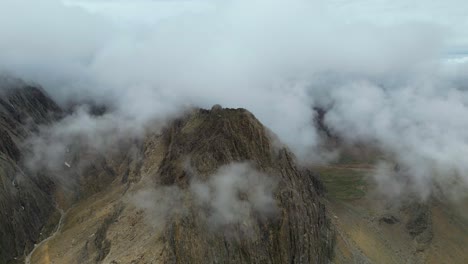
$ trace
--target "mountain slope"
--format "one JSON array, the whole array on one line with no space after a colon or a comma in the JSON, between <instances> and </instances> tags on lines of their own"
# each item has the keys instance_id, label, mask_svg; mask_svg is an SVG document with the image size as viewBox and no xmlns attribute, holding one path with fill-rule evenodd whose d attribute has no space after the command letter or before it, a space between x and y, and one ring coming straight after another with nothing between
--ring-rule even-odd
<instances>
[{"instance_id":1,"label":"mountain slope","mask_svg":"<svg viewBox=\"0 0 468 264\"><path fill-rule=\"evenodd\" d=\"M334 263L466 263L468 259L468 254L464 248L468 240L468 218L466 212L468 200L461 201L457 204L452 203L447 197L440 199L431 196L426 202L409 195L395 199L391 199L375 191L377 187L372 176L374 169L371 164L335 164L327 167L316 168L329 191L326 196L327 200L326 207L331 216L337 235Z\"/></svg>"},{"instance_id":2,"label":"mountain slope","mask_svg":"<svg viewBox=\"0 0 468 264\"><path fill-rule=\"evenodd\" d=\"M54 186L52 181L39 175L34 175L26 170L21 162L23 155L21 148L22 141L40 125L49 123L56 119L61 113L60 108L50 99L44 93L41 89L23 84L20 88L1 87L0 102L0 224L0 263L7 263L12 261L32 249L34 243L40 239L42 230L47 232L49 218L56 211L50 191Z\"/></svg>"},{"instance_id":3,"label":"mountain slope","mask_svg":"<svg viewBox=\"0 0 468 264\"><path fill-rule=\"evenodd\" d=\"M197 263L327 263L332 256L334 236L321 199L321 187L313 173L296 165L292 154L285 148L273 143L277 141L250 112L242 109L223 109L215 107L211 110L195 110L184 117L170 123L162 133L150 133L136 149L140 150L139 158L128 162L125 171L107 189L79 202L68 211L61 232L37 250L32 257L32 263L99 263ZM219 201L227 202L220 206Z\"/></svg>"}]
</instances>

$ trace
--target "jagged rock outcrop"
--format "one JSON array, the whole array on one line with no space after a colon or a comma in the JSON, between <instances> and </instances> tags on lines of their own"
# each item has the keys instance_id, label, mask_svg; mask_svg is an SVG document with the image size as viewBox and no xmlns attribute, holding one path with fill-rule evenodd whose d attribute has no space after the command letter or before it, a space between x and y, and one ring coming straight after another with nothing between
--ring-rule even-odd
<instances>
[{"instance_id":1,"label":"jagged rock outcrop","mask_svg":"<svg viewBox=\"0 0 468 264\"><path fill-rule=\"evenodd\" d=\"M36 251L32 257L32 262L47 259L59 263L296 263L328 263L332 257L334 236L322 199L323 187L313 172L297 165L294 157L249 111L242 109L224 109L215 106L212 110L194 110L183 117L171 122L161 131L149 132L141 142L135 142L132 148L124 148L117 158L106 157L107 163L116 176L107 188L79 201L67 212L61 232ZM229 194L234 201L222 200L227 204L229 218L220 220L216 212L219 208L220 198L206 192L200 192L200 185L203 191L218 187L216 195ZM240 175L223 175L227 166L241 167Z\"/></svg>"},{"instance_id":2,"label":"jagged rock outcrop","mask_svg":"<svg viewBox=\"0 0 468 264\"><path fill-rule=\"evenodd\" d=\"M271 177L278 177L279 183L274 195L279 212L276 217L264 219L256 218L248 236L229 237L223 232L213 232L200 218L200 212L196 205L189 205L189 213L174 218L168 226L163 238L167 244L166 259L167 263L214 263L218 262L229 263L326 263L332 257L333 237L324 207L319 198L322 188L312 173L300 167L295 163L293 155L286 148L273 145L274 137L251 113L243 109L222 109L216 108L211 111L203 110L196 111L187 117L176 121L163 133L163 139L167 152L155 177L157 183L164 185L176 184L183 188L188 185L193 178L209 179L221 166L236 162L250 162L257 170L265 173ZM240 233L242 228L236 225L229 227Z\"/></svg>"}]
</instances>

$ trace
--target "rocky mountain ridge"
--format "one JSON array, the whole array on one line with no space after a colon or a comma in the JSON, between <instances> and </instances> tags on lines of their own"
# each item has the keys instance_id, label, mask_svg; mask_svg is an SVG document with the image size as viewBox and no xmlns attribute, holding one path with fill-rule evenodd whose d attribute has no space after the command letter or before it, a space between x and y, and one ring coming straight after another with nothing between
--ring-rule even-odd
<instances>
[{"instance_id":1,"label":"rocky mountain ridge","mask_svg":"<svg viewBox=\"0 0 468 264\"><path fill-rule=\"evenodd\" d=\"M108 154L90 153L83 148L71 146L63 167L56 171L44 169L39 173L24 174L28 167L22 164L24 154L28 151L22 142L29 135L36 133L42 125L60 119L65 113L39 88L27 87L8 91L1 99L4 135L1 152L5 159L2 176L3 190L0 199L3 208L0 218L2 229L0 263L22 261L35 245L54 231L59 221L61 211L66 212L56 233L34 250L28 261L35 263L200 263L214 262L239 263L327 263L332 258L334 235L322 201L323 187L313 172L296 164L293 154L247 110L216 107L210 110L196 109L167 124L163 130L149 131L142 140L129 140ZM227 212L216 203L223 200L231 212ZM74 166L84 160L88 162L77 171ZM22 174L22 180L17 180L17 172ZM65 174L59 178L48 174Z\"/></svg>"}]
</instances>

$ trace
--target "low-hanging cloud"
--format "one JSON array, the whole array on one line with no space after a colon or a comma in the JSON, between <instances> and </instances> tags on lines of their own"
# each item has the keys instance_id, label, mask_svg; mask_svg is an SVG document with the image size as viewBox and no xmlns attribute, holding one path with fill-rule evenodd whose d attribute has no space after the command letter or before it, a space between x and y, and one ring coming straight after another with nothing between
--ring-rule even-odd
<instances>
[{"instance_id":1,"label":"low-hanging cloud","mask_svg":"<svg viewBox=\"0 0 468 264\"><path fill-rule=\"evenodd\" d=\"M465 160L468 153L467 143L468 138L465 132L468 127L468 121L467 92L447 82L442 82L436 85L427 79L433 78L429 76L421 81L388 89L375 83L365 82L358 82L349 84L345 87L331 91L334 102L334 106L328 114L326 122L342 135L350 141L370 141L375 143L382 149L391 154L396 162L405 169L405 174L410 177L410 186L420 191L423 196L429 195L430 186L435 182L449 182L454 180L466 186L468 178L466 173L467 167ZM398 177L388 177L396 180Z\"/></svg>"},{"instance_id":2,"label":"low-hanging cloud","mask_svg":"<svg viewBox=\"0 0 468 264\"><path fill-rule=\"evenodd\" d=\"M114 9L99 8L99 4L68 0L20 1L7 0L0 2L0 70L43 85L58 101L65 102L71 99L87 99L112 105L117 119L122 115L140 125L151 119L168 117L186 106L209 107L217 102L227 107L246 107L304 159L315 152L320 141L313 124L315 106L326 106L329 111L324 122L348 141L372 141L393 155L395 160L409 169L418 187L424 189L435 179L459 178L463 184L468 182L464 159L468 141L464 132L468 127L468 94L466 90L467 61L443 61L440 56L446 47L456 46L458 52L465 40L452 34L463 32L456 20L466 5L453 0L444 5L443 14L451 20L430 20L430 14L439 14L438 4L420 6L421 2L403 12L399 1L385 2L390 8L384 12L367 1L355 1L349 5L334 1L277 0L231 1L202 1L191 9L184 5L183 11L156 15L157 19L147 19L155 1L136 1L134 6L146 6L144 13L135 7L132 12L146 16L139 20L137 15L119 19L121 15L118 7L128 1L106 1L106 5L114 5Z\"/></svg>"},{"instance_id":3,"label":"low-hanging cloud","mask_svg":"<svg viewBox=\"0 0 468 264\"><path fill-rule=\"evenodd\" d=\"M101 115L94 115L88 105L81 105L71 113L51 124L40 125L35 133L28 136L21 145L24 153L23 162L26 168L31 172L45 174L63 184L76 184L90 166L98 160L104 158L111 158L125 150L128 154L133 153L136 144L145 134L144 128L138 124L132 119L110 113L105 113Z\"/></svg>"},{"instance_id":4,"label":"low-hanging cloud","mask_svg":"<svg viewBox=\"0 0 468 264\"><path fill-rule=\"evenodd\" d=\"M156 227L163 227L172 217L181 216L187 216L192 209L195 213L211 231L224 230L228 227L237 226L242 227L243 233L247 234L252 225L251 221L258 219L272 219L277 215L278 209L274 195L278 184L278 179L273 176L260 172L247 163L233 163L221 167L205 181L199 177L195 177L188 187L183 189L176 186L160 186L140 191L130 197L130 201L139 208L145 210L148 222Z\"/></svg>"},{"instance_id":5,"label":"low-hanging cloud","mask_svg":"<svg viewBox=\"0 0 468 264\"><path fill-rule=\"evenodd\" d=\"M242 163L221 167L207 182L198 181L192 182L190 188L198 204L202 207L208 208L208 214L206 218L211 227L217 228L232 224L239 224L247 222L255 215L266 218L271 217L276 213L278 209L274 197L274 192L277 185L277 180L273 177L257 171L247 164Z\"/></svg>"}]
</instances>

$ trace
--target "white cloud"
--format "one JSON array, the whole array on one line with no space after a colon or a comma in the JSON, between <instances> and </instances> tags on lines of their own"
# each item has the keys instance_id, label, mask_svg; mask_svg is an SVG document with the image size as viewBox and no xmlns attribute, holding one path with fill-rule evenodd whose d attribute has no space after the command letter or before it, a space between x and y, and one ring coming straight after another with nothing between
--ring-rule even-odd
<instances>
[{"instance_id":1,"label":"white cloud","mask_svg":"<svg viewBox=\"0 0 468 264\"><path fill-rule=\"evenodd\" d=\"M464 132L468 127L464 117L468 116L466 84L467 63L441 63L440 56L449 51L463 51L466 43L466 3L454 0L425 3L421 1L329 1L281 0L225 1L69 1L65 4L59 0L29 1L5 0L0 2L0 70L41 83L58 100L89 98L114 104L118 114L142 123L148 119L165 117L188 105L209 107L217 102L227 107L246 107L302 157L309 158L319 141L312 123L314 105L335 105L326 121L334 129L353 139L362 137L377 140L410 166L424 169L424 173L414 172L424 182L453 169L465 179L463 158L468 145Z\"/></svg>"}]
</instances>

